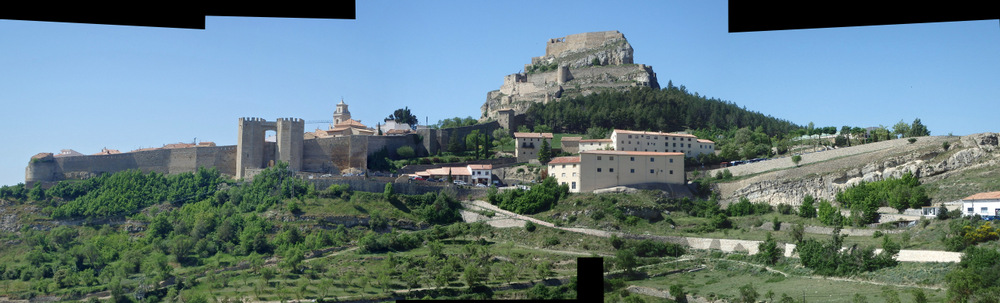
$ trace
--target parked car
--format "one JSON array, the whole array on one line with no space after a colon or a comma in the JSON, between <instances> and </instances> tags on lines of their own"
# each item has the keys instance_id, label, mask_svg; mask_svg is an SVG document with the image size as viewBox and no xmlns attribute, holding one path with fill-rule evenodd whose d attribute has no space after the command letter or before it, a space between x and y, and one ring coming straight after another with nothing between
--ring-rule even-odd
<instances>
[{"instance_id":1,"label":"parked car","mask_svg":"<svg viewBox=\"0 0 1000 303\"><path fill-rule=\"evenodd\" d=\"M456 180L455 179L454 184L459 185L469 185L464 181L460 180Z\"/></svg>"},{"instance_id":2,"label":"parked car","mask_svg":"<svg viewBox=\"0 0 1000 303\"><path fill-rule=\"evenodd\" d=\"M481 183L478 183L474 186L479 187L487 187L486 185Z\"/></svg>"}]
</instances>

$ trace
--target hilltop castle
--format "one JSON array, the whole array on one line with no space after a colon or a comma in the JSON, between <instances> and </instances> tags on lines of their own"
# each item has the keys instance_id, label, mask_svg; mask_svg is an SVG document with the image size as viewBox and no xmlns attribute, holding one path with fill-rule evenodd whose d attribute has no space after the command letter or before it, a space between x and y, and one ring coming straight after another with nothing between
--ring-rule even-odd
<instances>
[{"instance_id":1,"label":"hilltop castle","mask_svg":"<svg viewBox=\"0 0 1000 303\"><path fill-rule=\"evenodd\" d=\"M65 150L57 156L50 153L39 153L31 158L25 172L25 183L51 182L69 179L82 179L129 169L168 174L196 171L200 167L214 167L223 174L238 178L251 177L263 169L273 165L279 161L288 163L289 170L305 172L339 174L341 170L353 169L367 170L368 156L383 150L393 153L402 146L411 146L419 156L435 154L442 146L446 147L452 135L463 138L476 129L483 133L490 133L500 126L497 122L447 129L418 129L416 133L396 136L377 136L358 121L352 119L345 103L341 100L334 114L334 123L329 130L304 131L305 120L297 118L279 118L273 121L255 117L238 118L237 146L217 146L213 143L207 144L171 144L162 148L146 148L123 153L105 148L100 154L84 155L71 150ZM276 131L276 142L265 141L266 131Z\"/></svg>"},{"instance_id":2,"label":"hilltop castle","mask_svg":"<svg viewBox=\"0 0 1000 303\"><path fill-rule=\"evenodd\" d=\"M641 86L659 89L659 85L651 66L633 63L633 49L620 31L607 31L576 34L547 40L545 56L531 58L531 64L525 64L523 72L505 76L501 88L487 93L487 100L482 106L481 120L503 120L524 113L532 103L554 101L569 96L579 96L607 90L618 90ZM513 113L503 113L509 110Z\"/></svg>"}]
</instances>

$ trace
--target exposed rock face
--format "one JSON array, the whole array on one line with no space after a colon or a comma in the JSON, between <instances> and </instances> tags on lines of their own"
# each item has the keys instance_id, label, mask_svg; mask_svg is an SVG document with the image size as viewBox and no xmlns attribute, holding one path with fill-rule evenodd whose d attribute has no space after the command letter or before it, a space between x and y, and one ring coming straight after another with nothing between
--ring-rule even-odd
<instances>
[{"instance_id":1,"label":"exposed rock face","mask_svg":"<svg viewBox=\"0 0 1000 303\"><path fill-rule=\"evenodd\" d=\"M904 154L892 156L865 163L844 159L840 163L855 163L854 167L843 167L842 171L822 172L817 171L803 178L784 178L779 171L770 178L765 174L759 179L752 179L742 183L727 185L737 187L722 198L727 201L734 201L744 196L753 201L766 201L773 205L782 204L799 205L806 195L833 200L837 192L863 181L868 182L900 177L907 173L911 174L926 181L947 177L950 173L985 166L995 167L1000 164L1000 154L991 153L998 145L1000 136L996 133L982 133L962 137L959 142L951 146L952 154L946 158L937 157L943 150L919 150ZM931 141L934 136L919 139ZM941 143L934 140L935 145Z\"/></svg>"},{"instance_id":2,"label":"exposed rock face","mask_svg":"<svg viewBox=\"0 0 1000 303\"><path fill-rule=\"evenodd\" d=\"M659 89L659 85L651 66L633 64L633 49L622 33L615 31L605 31L570 35L565 37L550 39L547 44L545 56L531 58L531 63L525 65L524 72L505 76L503 84L500 89L489 92L485 103L481 108L483 113L481 120L491 119L498 120L498 110L513 109L516 114L523 114L532 103L555 101L567 96L585 95L607 89L626 89L630 87L643 86Z\"/></svg>"}]
</instances>

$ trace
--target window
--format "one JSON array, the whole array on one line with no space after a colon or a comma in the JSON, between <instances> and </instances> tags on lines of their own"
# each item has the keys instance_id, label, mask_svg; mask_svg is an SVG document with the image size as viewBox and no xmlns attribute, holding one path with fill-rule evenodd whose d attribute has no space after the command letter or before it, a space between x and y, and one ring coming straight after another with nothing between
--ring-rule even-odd
<instances>
[{"instance_id":1,"label":"window","mask_svg":"<svg viewBox=\"0 0 1000 303\"><path fill-rule=\"evenodd\" d=\"M988 214L987 209L989 208L985 207L981 207L981 214L985 215Z\"/></svg>"},{"instance_id":2,"label":"window","mask_svg":"<svg viewBox=\"0 0 1000 303\"><path fill-rule=\"evenodd\" d=\"M566 173L561 173L561 177L566 177Z\"/></svg>"},{"instance_id":3,"label":"window","mask_svg":"<svg viewBox=\"0 0 1000 303\"><path fill-rule=\"evenodd\" d=\"M669 174L673 175L671 174L673 174L673 170L669 170Z\"/></svg>"},{"instance_id":4,"label":"window","mask_svg":"<svg viewBox=\"0 0 1000 303\"><path fill-rule=\"evenodd\" d=\"M655 162L655 158L651 157L650 158L650 162Z\"/></svg>"},{"instance_id":5,"label":"window","mask_svg":"<svg viewBox=\"0 0 1000 303\"><path fill-rule=\"evenodd\" d=\"M597 168L597 172L601 172L603 170L601 168Z\"/></svg>"},{"instance_id":6,"label":"window","mask_svg":"<svg viewBox=\"0 0 1000 303\"><path fill-rule=\"evenodd\" d=\"M653 174L654 173L654 169L650 169L650 173Z\"/></svg>"},{"instance_id":7,"label":"window","mask_svg":"<svg viewBox=\"0 0 1000 303\"><path fill-rule=\"evenodd\" d=\"M602 156L597 156L597 160L601 160L602 158Z\"/></svg>"},{"instance_id":8,"label":"window","mask_svg":"<svg viewBox=\"0 0 1000 303\"><path fill-rule=\"evenodd\" d=\"M614 172L614 168L609 168L609 172Z\"/></svg>"},{"instance_id":9,"label":"window","mask_svg":"<svg viewBox=\"0 0 1000 303\"><path fill-rule=\"evenodd\" d=\"M969 214L973 214L973 209L974 208L970 207L967 209L967 213Z\"/></svg>"},{"instance_id":10,"label":"window","mask_svg":"<svg viewBox=\"0 0 1000 303\"><path fill-rule=\"evenodd\" d=\"M576 189L576 182L571 182L571 189Z\"/></svg>"},{"instance_id":11,"label":"window","mask_svg":"<svg viewBox=\"0 0 1000 303\"><path fill-rule=\"evenodd\" d=\"M630 173L634 173L635 171L635 169L630 169Z\"/></svg>"},{"instance_id":12,"label":"window","mask_svg":"<svg viewBox=\"0 0 1000 303\"><path fill-rule=\"evenodd\" d=\"M688 148L691 148L692 145L690 144L688 144Z\"/></svg>"},{"instance_id":13,"label":"window","mask_svg":"<svg viewBox=\"0 0 1000 303\"><path fill-rule=\"evenodd\" d=\"M614 157L613 156L609 156L609 160L614 160Z\"/></svg>"},{"instance_id":14,"label":"window","mask_svg":"<svg viewBox=\"0 0 1000 303\"><path fill-rule=\"evenodd\" d=\"M577 175L576 171L575 173L574 171L572 174L573 177L576 177Z\"/></svg>"},{"instance_id":15,"label":"window","mask_svg":"<svg viewBox=\"0 0 1000 303\"><path fill-rule=\"evenodd\" d=\"M575 168L576 168L576 164L573 164L572 167Z\"/></svg>"},{"instance_id":16,"label":"window","mask_svg":"<svg viewBox=\"0 0 1000 303\"><path fill-rule=\"evenodd\" d=\"M626 136L630 139L633 137L630 135Z\"/></svg>"},{"instance_id":17,"label":"window","mask_svg":"<svg viewBox=\"0 0 1000 303\"><path fill-rule=\"evenodd\" d=\"M673 158L669 159L669 163L673 163L673 159L671 159Z\"/></svg>"},{"instance_id":18,"label":"window","mask_svg":"<svg viewBox=\"0 0 1000 303\"><path fill-rule=\"evenodd\" d=\"M551 173L551 175L550 173L551 177L555 177L555 173Z\"/></svg>"},{"instance_id":19,"label":"window","mask_svg":"<svg viewBox=\"0 0 1000 303\"><path fill-rule=\"evenodd\" d=\"M673 143L673 147L676 147L676 143Z\"/></svg>"},{"instance_id":20,"label":"window","mask_svg":"<svg viewBox=\"0 0 1000 303\"><path fill-rule=\"evenodd\" d=\"M635 158L634 157L630 157L630 161L635 161Z\"/></svg>"}]
</instances>

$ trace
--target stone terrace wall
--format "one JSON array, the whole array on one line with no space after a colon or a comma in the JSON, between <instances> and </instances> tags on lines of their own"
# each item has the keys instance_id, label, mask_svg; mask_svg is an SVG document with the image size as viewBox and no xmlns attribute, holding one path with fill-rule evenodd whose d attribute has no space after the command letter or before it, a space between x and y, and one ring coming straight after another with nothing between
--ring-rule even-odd
<instances>
[{"instance_id":1,"label":"stone terrace wall","mask_svg":"<svg viewBox=\"0 0 1000 303\"><path fill-rule=\"evenodd\" d=\"M462 187L452 184L437 184L399 183L393 183L393 189L396 194L416 195L420 195L431 192L440 192L445 190L454 192L459 199L466 199L481 198L486 196L486 189L482 188L476 188ZM311 179L307 181L312 182L317 190L325 189L334 184L346 184L350 186L350 190L377 193L383 193L386 184L391 182L362 179Z\"/></svg>"}]
</instances>

